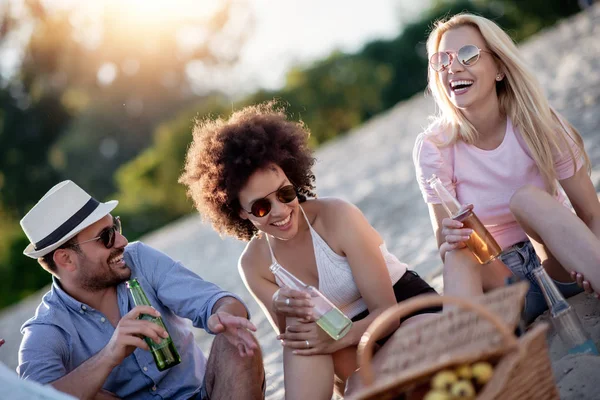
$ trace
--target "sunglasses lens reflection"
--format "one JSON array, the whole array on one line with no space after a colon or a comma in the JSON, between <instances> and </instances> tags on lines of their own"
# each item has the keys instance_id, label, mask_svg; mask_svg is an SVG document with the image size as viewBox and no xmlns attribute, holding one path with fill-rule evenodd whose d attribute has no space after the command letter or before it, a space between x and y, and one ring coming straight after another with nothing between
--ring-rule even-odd
<instances>
[{"instance_id":1,"label":"sunglasses lens reflection","mask_svg":"<svg viewBox=\"0 0 600 400\"><path fill-rule=\"evenodd\" d=\"M265 199L260 199L253 203L253 204L251 208L252 214L256 216L257 217L261 217L265 216L270 212L271 208L271 204L269 200Z\"/></svg>"},{"instance_id":2,"label":"sunglasses lens reflection","mask_svg":"<svg viewBox=\"0 0 600 400\"><path fill-rule=\"evenodd\" d=\"M461 48L458 53L458 58L461 63L466 66L470 66L477 62L479 58L480 52L476 46L472 45L466 45Z\"/></svg>"},{"instance_id":3,"label":"sunglasses lens reflection","mask_svg":"<svg viewBox=\"0 0 600 400\"><path fill-rule=\"evenodd\" d=\"M263 217L267 215L271 210L271 201L266 198L262 198L254 202L251 207L251 212L254 216L259 217ZM279 202L287 204L294 200L297 196L295 189L292 184L282 187L275 192L275 196Z\"/></svg>"},{"instance_id":4,"label":"sunglasses lens reflection","mask_svg":"<svg viewBox=\"0 0 600 400\"><path fill-rule=\"evenodd\" d=\"M430 64L432 68L436 71L441 71L446 67L448 66L450 61L449 58L448 54L444 52L440 52L433 54L431 58L430 59Z\"/></svg>"},{"instance_id":5,"label":"sunglasses lens reflection","mask_svg":"<svg viewBox=\"0 0 600 400\"><path fill-rule=\"evenodd\" d=\"M280 202L285 203L289 203L295 199L297 195L295 189L292 185L288 185L281 188L277 191L277 197Z\"/></svg>"}]
</instances>

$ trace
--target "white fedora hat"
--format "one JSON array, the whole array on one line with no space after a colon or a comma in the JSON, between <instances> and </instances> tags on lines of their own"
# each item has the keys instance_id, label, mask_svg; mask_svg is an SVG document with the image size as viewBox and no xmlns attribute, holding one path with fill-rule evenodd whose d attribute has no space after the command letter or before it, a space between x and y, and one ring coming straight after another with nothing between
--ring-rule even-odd
<instances>
[{"instance_id":1,"label":"white fedora hat","mask_svg":"<svg viewBox=\"0 0 600 400\"><path fill-rule=\"evenodd\" d=\"M114 200L103 203L99 202L87 193L72 181L66 180L52 187L27 214L19 221L30 242L23 253L28 256L36 259L45 255L56 249L87 227L98 221L112 211L117 206L118 201Z\"/></svg>"}]
</instances>

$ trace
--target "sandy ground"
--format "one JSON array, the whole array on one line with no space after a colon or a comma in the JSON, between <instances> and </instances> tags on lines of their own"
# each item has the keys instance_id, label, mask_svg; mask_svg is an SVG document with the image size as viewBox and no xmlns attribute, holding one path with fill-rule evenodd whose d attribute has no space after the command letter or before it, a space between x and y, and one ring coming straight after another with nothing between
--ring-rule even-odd
<instances>
[{"instance_id":1,"label":"sandy ground","mask_svg":"<svg viewBox=\"0 0 600 400\"><path fill-rule=\"evenodd\" d=\"M382 235L391 251L441 290L440 267L426 207L416 185L411 153L415 138L427 123L427 116L435 112L431 98L420 93L413 98L380 115L347 135L320 148L316 155L318 159L316 171L319 196L337 196L356 203ZM566 117L582 134L593 165L592 179L598 191L600 179L600 98L600 16L600 4L584 14L580 14L536 36L521 46L529 64L534 67L554 107ZM280 347L270 326L256 303L246 290L237 272L237 259L244 244L231 239L221 239L195 216L183 219L145 237L145 242L166 252L205 278L241 295L250 305L254 322L258 327L258 337L263 349L268 381L267 398L271 400L284 398ZM563 399L586 399L599 398L596 379L600 379L600 357L565 356L560 342L552 333L549 337L555 373ZM32 315L44 290L19 304L0 313L0 334L7 342L0 351L0 360L12 368L16 367L21 324ZM598 345L600 340L600 303L584 294L571 300ZM203 350L208 351L212 337L199 330L195 330L197 341Z\"/></svg>"}]
</instances>

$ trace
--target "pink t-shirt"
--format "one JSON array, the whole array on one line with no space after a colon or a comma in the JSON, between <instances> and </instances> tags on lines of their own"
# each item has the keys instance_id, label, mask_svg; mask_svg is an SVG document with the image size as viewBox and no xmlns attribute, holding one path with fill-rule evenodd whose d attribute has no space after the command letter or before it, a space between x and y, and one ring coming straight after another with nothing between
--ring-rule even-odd
<instances>
[{"instance_id":1,"label":"pink t-shirt","mask_svg":"<svg viewBox=\"0 0 600 400\"><path fill-rule=\"evenodd\" d=\"M427 179L433 174L437 175L443 184L458 200L462 204L473 203L475 212L503 249L528 238L509 210L509 200L516 190L528 183L545 190L543 179L521 135L508 118L505 136L501 144L494 150L484 150L459 140L452 145L440 148L434 142L442 143L446 137L439 127L431 127L417 137L413 153L413 159L416 169L417 180L426 203L441 204L435 192L427 183ZM574 175L573 162L566 148L560 155L556 153L554 166L559 180L565 179ZM573 140L567 137L577 161L577 171L583 164L582 156ZM565 196L560 189L556 200L568 206Z\"/></svg>"}]
</instances>

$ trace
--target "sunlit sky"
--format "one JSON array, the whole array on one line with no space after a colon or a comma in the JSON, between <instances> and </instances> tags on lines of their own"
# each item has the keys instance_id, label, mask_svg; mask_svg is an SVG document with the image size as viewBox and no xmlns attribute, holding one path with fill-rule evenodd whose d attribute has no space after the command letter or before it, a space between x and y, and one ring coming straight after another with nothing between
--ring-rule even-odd
<instances>
[{"instance_id":1,"label":"sunlit sky","mask_svg":"<svg viewBox=\"0 0 600 400\"><path fill-rule=\"evenodd\" d=\"M397 0L250 0L257 20L254 34L242 52L241 67L257 83L265 87L276 88L284 83L285 74L289 67L298 63L305 63L326 56L335 49L350 51L359 50L367 41L378 38L391 38L398 34L402 22L414 17L415 13L429 1Z\"/></svg>"},{"instance_id":2,"label":"sunlit sky","mask_svg":"<svg viewBox=\"0 0 600 400\"><path fill-rule=\"evenodd\" d=\"M392 38L399 33L402 22L411 20L430 0L421 1L407 0L250 0L256 19L255 32L243 50L239 72L249 80L244 86L250 87L254 84L275 89L284 83L285 74L289 67L298 63L305 63L326 56L334 50L354 51L359 50L367 41L378 38Z\"/></svg>"},{"instance_id":3,"label":"sunlit sky","mask_svg":"<svg viewBox=\"0 0 600 400\"><path fill-rule=\"evenodd\" d=\"M202 90L219 89L233 95L243 95L259 88L276 89L285 83L286 72L294 65L307 65L330 54L334 50L353 52L358 50L367 42L374 39L395 37L400 31L403 23L413 20L419 12L429 5L430 0L232 0L233 4L243 4L242 10L250 9L251 27L246 34L247 40L239 55L239 64L231 70L211 71L200 70L195 72L201 79ZM207 17L222 5L222 0L41 0L52 6L75 8L82 12L97 14L102 12L102 7L109 4L118 9L120 18L130 21L133 31L180 20L184 18L195 19ZM18 58L18 52L10 49L3 51L3 58L0 62L1 71L9 70ZM181 44L194 45L202 35L200 31L185 31L179 38ZM0 5L7 2L18 4L25 0L0 0ZM249 25L244 23L246 16L238 16L242 21L238 25L244 27ZM221 46L223 52L230 46Z\"/></svg>"},{"instance_id":4,"label":"sunlit sky","mask_svg":"<svg viewBox=\"0 0 600 400\"><path fill-rule=\"evenodd\" d=\"M212 72L209 83L231 94L241 94L250 92L259 87L274 89L281 87L285 82L285 76L290 67L300 64L305 65L317 59L325 57L336 49L350 52L359 50L366 42L379 38L393 38L399 33L402 23L412 19L431 1L397 0L237 0L248 4L254 21L247 42L242 48L239 65L231 71ZM168 9L165 9L165 0L120 0L119 5L127 4L128 11L143 13L140 18L159 19L171 14L188 13L188 15L210 14L219 0L173 0L166 2ZM204 89L211 89L205 85L209 82L203 82Z\"/></svg>"}]
</instances>

